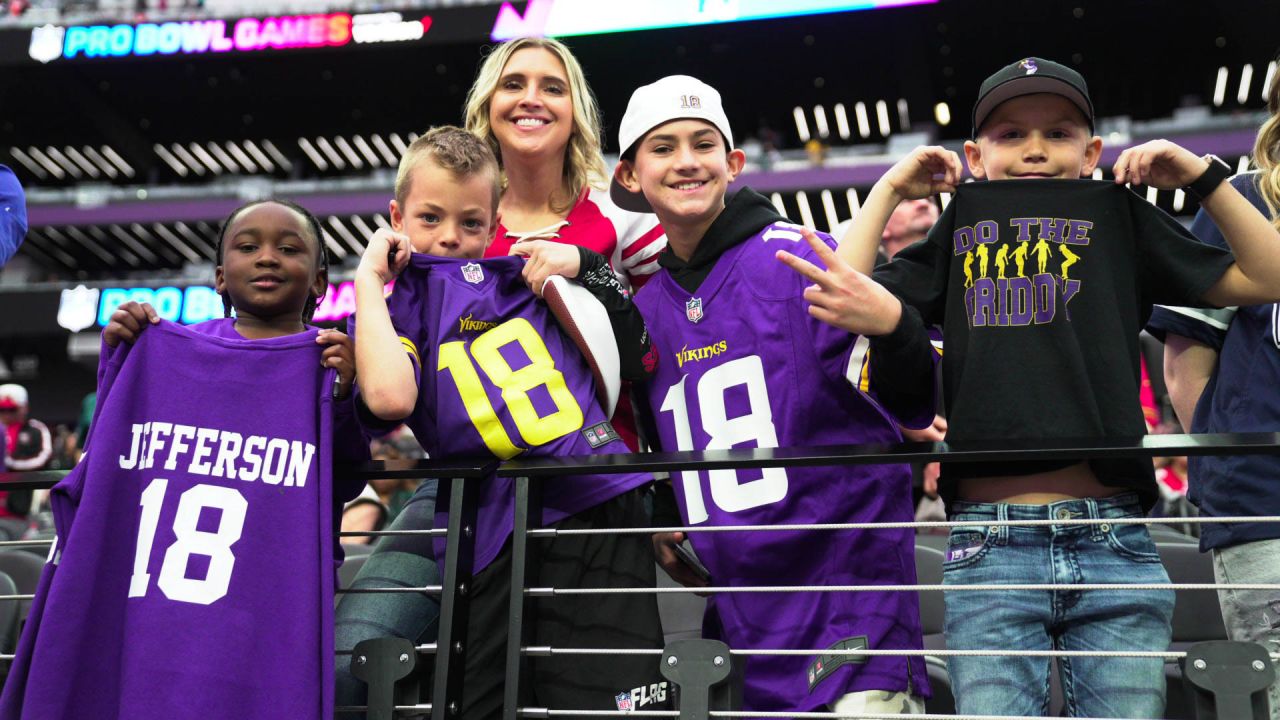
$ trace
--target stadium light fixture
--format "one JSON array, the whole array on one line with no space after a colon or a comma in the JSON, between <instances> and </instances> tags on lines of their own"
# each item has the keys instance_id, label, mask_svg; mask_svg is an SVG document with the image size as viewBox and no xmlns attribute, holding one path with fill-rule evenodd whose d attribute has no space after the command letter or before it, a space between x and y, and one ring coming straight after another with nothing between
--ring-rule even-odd
<instances>
[{"instance_id":1,"label":"stadium light fixture","mask_svg":"<svg viewBox=\"0 0 1280 720\"><path fill-rule=\"evenodd\" d=\"M855 104L855 115L858 127L859 135L861 138L866 139L870 137L871 133L866 104L860 101Z\"/></svg>"},{"instance_id":2,"label":"stadium light fixture","mask_svg":"<svg viewBox=\"0 0 1280 720\"><path fill-rule=\"evenodd\" d=\"M346 167L346 162L342 159L329 141L322 136L318 136L315 140L315 145L324 155L327 160L338 170L344 170Z\"/></svg>"},{"instance_id":3,"label":"stadium light fixture","mask_svg":"<svg viewBox=\"0 0 1280 720\"><path fill-rule=\"evenodd\" d=\"M856 189L851 187L846 189L846 197L850 210L851 217L855 217L860 209L860 200Z\"/></svg>"},{"instance_id":4,"label":"stadium light fixture","mask_svg":"<svg viewBox=\"0 0 1280 720\"><path fill-rule=\"evenodd\" d=\"M136 172L132 166L109 145L103 145L100 149L104 157L105 157L113 163L124 173L126 177L131 178L135 176Z\"/></svg>"},{"instance_id":5,"label":"stadium light fixture","mask_svg":"<svg viewBox=\"0 0 1280 720\"><path fill-rule=\"evenodd\" d=\"M230 155L217 144L209 140L205 146L208 151L227 172L234 174L240 173L241 169Z\"/></svg>"},{"instance_id":6,"label":"stadium light fixture","mask_svg":"<svg viewBox=\"0 0 1280 720\"><path fill-rule=\"evenodd\" d=\"M353 169L363 169L364 165L364 161L360 158L347 140L341 136L334 136L334 144L351 165Z\"/></svg>"},{"instance_id":7,"label":"stadium light fixture","mask_svg":"<svg viewBox=\"0 0 1280 720\"><path fill-rule=\"evenodd\" d=\"M1228 70L1226 66L1221 66L1218 71L1213 97L1213 103L1215 107L1221 107L1225 100L1226 86L1228 78Z\"/></svg>"},{"instance_id":8,"label":"stadium light fixture","mask_svg":"<svg viewBox=\"0 0 1280 720\"><path fill-rule=\"evenodd\" d=\"M793 110L793 115L799 137L802 142L807 142L811 137L806 117L802 107L796 106Z\"/></svg>"},{"instance_id":9,"label":"stadium light fixture","mask_svg":"<svg viewBox=\"0 0 1280 720\"><path fill-rule=\"evenodd\" d=\"M27 148L28 154L33 158L52 175L59 180L65 179L67 174L59 165L50 159L36 147L32 146Z\"/></svg>"},{"instance_id":10,"label":"stadium light fixture","mask_svg":"<svg viewBox=\"0 0 1280 720\"><path fill-rule=\"evenodd\" d=\"M819 136L824 139L830 136L829 126L825 109L821 104L814 106L815 127Z\"/></svg>"},{"instance_id":11,"label":"stadium light fixture","mask_svg":"<svg viewBox=\"0 0 1280 720\"><path fill-rule=\"evenodd\" d=\"M877 118L880 134L884 137L888 137L892 132L888 112L887 102L883 100L877 100L875 104Z\"/></svg>"},{"instance_id":12,"label":"stadium light fixture","mask_svg":"<svg viewBox=\"0 0 1280 720\"><path fill-rule=\"evenodd\" d=\"M1248 97L1253 75L1253 68L1252 64L1245 64L1242 69L1237 98L1238 104L1243 104L1247 102Z\"/></svg>"},{"instance_id":13,"label":"stadium light fixture","mask_svg":"<svg viewBox=\"0 0 1280 720\"><path fill-rule=\"evenodd\" d=\"M328 170L329 164L319 153L311 142L305 136L298 138L298 144L305 154L311 161L316 168L322 172Z\"/></svg>"},{"instance_id":14,"label":"stadium light fixture","mask_svg":"<svg viewBox=\"0 0 1280 720\"><path fill-rule=\"evenodd\" d=\"M934 108L934 113L935 119L939 126L945 127L949 125L951 121L951 113L948 103L944 102L938 102Z\"/></svg>"},{"instance_id":15,"label":"stadium light fixture","mask_svg":"<svg viewBox=\"0 0 1280 720\"><path fill-rule=\"evenodd\" d=\"M806 191L798 191L795 196L799 209L801 217L801 224L809 228L815 228L813 215L809 203Z\"/></svg>"},{"instance_id":16,"label":"stadium light fixture","mask_svg":"<svg viewBox=\"0 0 1280 720\"><path fill-rule=\"evenodd\" d=\"M85 172L63 154L55 147L50 146L45 149L45 154L76 179L84 178Z\"/></svg>"},{"instance_id":17,"label":"stadium light fixture","mask_svg":"<svg viewBox=\"0 0 1280 720\"><path fill-rule=\"evenodd\" d=\"M49 173L32 158L24 152L19 147L10 147L10 155L16 159L21 163L39 179L43 180L48 178Z\"/></svg>"},{"instance_id":18,"label":"stadium light fixture","mask_svg":"<svg viewBox=\"0 0 1280 720\"><path fill-rule=\"evenodd\" d=\"M262 146L275 162L286 172L292 172L292 162L268 139L262 140Z\"/></svg>"},{"instance_id":19,"label":"stadium light fixture","mask_svg":"<svg viewBox=\"0 0 1280 720\"><path fill-rule=\"evenodd\" d=\"M909 132L911 128L908 103L905 98L899 98L896 104L900 128L904 132Z\"/></svg>"},{"instance_id":20,"label":"stadium light fixture","mask_svg":"<svg viewBox=\"0 0 1280 720\"><path fill-rule=\"evenodd\" d=\"M371 135L372 144L382 156L388 166L394 168L398 166L398 157L391 149L379 134L375 133Z\"/></svg>"},{"instance_id":21,"label":"stadium light fixture","mask_svg":"<svg viewBox=\"0 0 1280 720\"><path fill-rule=\"evenodd\" d=\"M834 107L834 112L838 133L841 138L846 140L850 138L851 133L845 106L841 103L837 103Z\"/></svg>"},{"instance_id":22,"label":"stadium light fixture","mask_svg":"<svg viewBox=\"0 0 1280 720\"><path fill-rule=\"evenodd\" d=\"M788 217L784 201L780 193L775 192L771 194L770 200L779 214L785 217Z\"/></svg>"},{"instance_id":23,"label":"stadium light fixture","mask_svg":"<svg viewBox=\"0 0 1280 720\"><path fill-rule=\"evenodd\" d=\"M98 167L111 179L115 179L119 177L121 173L116 165L107 160L104 156L91 146L83 146L81 150L84 156L94 163Z\"/></svg>"},{"instance_id":24,"label":"stadium light fixture","mask_svg":"<svg viewBox=\"0 0 1280 720\"><path fill-rule=\"evenodd\" d=\"M363 244L344 226L339 218L335 216L329 216L326 221L332 229L346 242L348 247L359 255L363 250Z\"/></svg>"},{"instance_id":25,"label":"stadium light fixture","mask_svg":"<svg viewBox=\"0 0 1280 720\"><path fill-rule=\"evenodd\" d=\"M198 176L204 176L207 171L205 166L190 152L182 145L175 143L170 146L170 149L176 157L182 161L188 168Z\"/></svg>"},{"instance_id":26,"label":"stadium light fixture","mask_svg":"<svg viewBox=\"0 0 1280 720\"><path fill-rule=\"evenodd\" d=\"M256 174L260 172L259 168L252 160L245 151L240 148L234 141L225 141L224 144L226 150L244 171L251 174Z\"/></svg>"},{"instance_id":27,"label":"stadium light fixture","mask_svg":"<svg viewBox=\"0 0 1280 720\"><path fill-rule=\"evenodd\" d=\"M83 169L90 177L96 179L108 174L92 162L72 146L64 146L62 149L63 154L73 162Z\"/></svg>"},{"instance_id":28,"label":"stadium light fixture","mask_svg":"<svg viewBox=\"0 0 1280 720\"><path fill-rule=\"evenodd\" d=\"M836 211L833 196L830 190L823 189L820 196L827 222L829 232L834 230L839 221Z\"/></svg>"},{"instance_id":29,"label":"stadium light fixture","mask_svg":"<svg viewBox=\"0 0 1280 720\"><path fill-rule=\"evenodd\" d=\"M359 135L352 136L352 143L365 159L366 159L370 166L376 168L382 166L382 161L375 153L373 149L365 139Z\"/></svg>"},{"instance_id":30,"label":"stadium light fixture","mask_svg":"<svg viewBox=\"0 0 1280 720\"><path fill-rule=\"evenodd\" d=\"M244 139L241 144L246 153L250 155L260 168L269 173L275 171L275 166L262 150L251 139Z\"/></svg>"}]
</instances>

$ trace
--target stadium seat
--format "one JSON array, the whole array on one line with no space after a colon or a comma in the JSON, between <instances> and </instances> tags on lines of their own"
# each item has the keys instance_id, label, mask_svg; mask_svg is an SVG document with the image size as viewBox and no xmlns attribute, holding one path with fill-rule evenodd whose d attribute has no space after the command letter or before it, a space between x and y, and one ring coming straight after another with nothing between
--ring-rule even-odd
<instances>
[{"instance_id":1,"label":"stadium seat","mask_svg":"<svg viewBox=\"0 0 1280 720\"><path fill-rule=\"evenodd\" d=\"M683 594L660 594L656 597L666 645L678 639L695 639L701 637L703 616L706 606L706 599L691 593ZM659 567L656 571L658 587L681 587Z\"/></svg>"},{"instance_id":2,"label":"stadium seat","mask_svg":"<svg viewBox=\"0 0 1280 720\"><path fill-rule=\"evenodd\" d=\"M1192 644L1203 641L1228 639L1216 591L1206 590L1192 591L1178 591L1173 620L1171 650L1184 651ZM1211 555L1201 552L1196 544L1157 541L1156 546L1171 581L1175 583L1211 583L1215 582ZM1177 663L1168 663L1165 668L1167 684L1167 698L1165 718L1171 720L1191 720L1194 716L1194 709L1189 699L1187 686Z\"/></svg>"},{"instance_id":3,"label":"stadium seat","mask_svg":"<svg viewBox=\"0 0 1280 720\"><path fill-rule=\"evenodd\" d=\"M9 576L14 583L18 594L34 594L44 567L44 559L31 553L18 550L0 552L0 572ZM17 622L19 627L24 623L31 605L31 600L20 600L17 606Z\"/></svg>"},{"instance_id":4,"label":"stadium seat","mask_svg":"<svg viewBox=\"0 0 1280 720\"><path fill-rule=\"evenodd\" d=\"M924 634L924 648L929 649L945 649L946 645L944 633L945 607L943 593L936 591L920 591L919 596L922 629ZM945 660L937 657L927 656L925 660L927 676L934 695L927 703L927 712L935 714L955 713L955 707ZM915 550L917 585L940 585L943 580L943 570L944 552L931 544L919 544L921 537L936 538L940 536L919 536Z\"/></svg>"},{"instance_id":5,"label":"stadium seat","mask_svg":"<svg viewBox=\"0 0 1280 720\"><path fill-rule=\"evenodd\" d=\"M16 647L19 633L19 623L18 619L19 601L13 600L0 601L0 652L8 654L13 652ZM16 585L11 577L4 573L0 573L0 595L8 595L19 594Z\"/></svg>"},{"instance_id":6,"label":"stadium seat","mask_svg":"<svg viewBox=\"0 0 1280 720\"><path fill-rule=\"evenodd\" d=\"M339 588L347 588L353 583L359 571L367 560L369 556L368 554L348 554L338 571Z\"/></svg>"},{"instance_id":7,"label":"stadium seat","mask_svg":"<svg viewBox=\"0 0 1280 720\"><path fill-rule=\"evenodd\" d=\"M353 557L370 555L373 552L375 544L371 542L367 544L359 543L352 544L342 543L341 546L345 557L349 558Z\"/></svg>"}]
</instances>

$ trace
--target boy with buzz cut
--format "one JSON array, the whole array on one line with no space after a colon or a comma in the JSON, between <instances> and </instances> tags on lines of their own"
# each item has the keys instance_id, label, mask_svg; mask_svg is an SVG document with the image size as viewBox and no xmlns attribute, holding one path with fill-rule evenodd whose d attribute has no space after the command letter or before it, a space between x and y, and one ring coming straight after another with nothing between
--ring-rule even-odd
<instances>
[{"instance_id":1,"label":"boy with buzz cut","mask_svg":"<svg viewBox=\"0 0 1280 720\"><path fill-rule=\"evenodd\" d=\"M377 231L369 241L356 274L355 346L361 369L358 398L362 419L376 430L406 423L431 458L499 459L630 452L607 420L587 361L526 283L523 257L480 258L495 234L500 173L494 154L481 139L457 127L434 128L411 144L402 159L390 212L392 228ZM512 480L491 475L480 482L460 718L497 718L502 712L514 504ZM667 685L651 655L614 656L604 663L592 654L534 658L519 705L578 710L653 710L667 707ZM550 598L535 602L530 622L535 645L625 649L661 649L662 633L654 594L609 594ZM563 588L654 587L656 578L647 540L635 534L560 535L544 544L532 573L536 585ZM651 475L629 473L559 477L543 486L543 522L558 529L616 528L648 524L643 495ZM380 572L373 586L418 587L440 583L435 565L444 545L422 534L385 538L368 561ZM578 280L605 305L624 357L643 358L648 338L638 314L599 254L584 250ZM418 641L430 641L436 607L416 593L383 594L378 602L356 601L338 617ZM447 517L420 488L391 529L422 530L447 526ZM621 364L623 378L641 381L647 374L640 361ZM354 642L361 628L339 624L341 637ZM384 286L394 278L394 289L384 298Z\"/></svg>"},{"instance_id":2,"label":"boy with buzz cut","mask_svg":"<svg viewBox=\"0 0 1280 720\"><path fill-rule=\"evenodd\" d=\"M716 90L690 76L671 76L635 90L621 124L619 147L624 151L610 191L619 208L657 214L670 245L637 301L662 361L644 390L652 421L649 438L664 451L899 442L898 426L925 427L934 420L934 353L918 314L869 279L855 274L835 257L831 240L787 222L762 195L744 187L726 202L727 187L744 167ZM708 616L718 619L720 638L736 649L809 649L813 656L748 656L745 667L744 705L747 710L784 712L825 710L856 714L921 712L929 689L921 656L862 656L822 651L921 649L922 636L917 596L908 592L824 592L787 595L732 593L711 597ZM678 505L684 524L713 526L853 522L903 522L912 519L910 472L904 464L859 467L681 471L662 496ZM909 529L863 531L691 533L691 543L710 576L697 579L674 552L682 533L654 536L659 562L676 579L691 585L865 585L915 583L913 534ZM855 290L834 305L774 259L782 247L844 275ZM856 318L839 330L818 321L847 306ZM822 272L813 273L817 284L828 282Z\"/></svg>"},{"instance_id":3,"label":"boy with buzz cut","mask_svg":"<svg viewBox=\"0 0 1280 720\"><path fill-rule=\"evenodd\" d=\"M1029 57L997 71L982 84L973 111L973 139L963 147L971 174L991 182L960 185L958 156L938 147L919 148L890 169L872 190L840 247L840 255L861 267L898 202L944 191L957 193L928 236L876 271L874 277L943 330L947 348L943 371L949 442L1140 437L1145 431L1139 400L1139 332L1155 303L1199 306L1267 302L1280 298L1280 234L1226 179L1231 169L1212 155L1202 159L1168 141L1154 141L1123 151L1114 165L1114 183L1088 180L1099 160L1103 141L1093 134L1094 112L1083 77L1064 65ZM1151 463L1145 458L1050 461L943 463L940 488L952 519L968 524L952 529L943 571L947 585L1048 584L1066 586L1056 591L978 590L946 593L946 637L952 649L1162 651L1168 648L1174 593L1168 590L1072 591L1071 584L1169 582L1145 525L1107 523L1108 519L1143 517L1157 497ZM1163 715L1164 665L1160 659L1059 657L1068 715L1151 718ZM948 666L959 713L983 715L1041 715L1047 712L1050 661L1042 657L952 657ZM1166 189L1185 187L1219 226L1235 254L1197 243L1176 221L1123 186L1126 182ZM971 260L989 254L1023 256L1029 261L996 274ZM993 522L1060 519L1061 524L1026 527Z\"/></svg>"}]
</instances>

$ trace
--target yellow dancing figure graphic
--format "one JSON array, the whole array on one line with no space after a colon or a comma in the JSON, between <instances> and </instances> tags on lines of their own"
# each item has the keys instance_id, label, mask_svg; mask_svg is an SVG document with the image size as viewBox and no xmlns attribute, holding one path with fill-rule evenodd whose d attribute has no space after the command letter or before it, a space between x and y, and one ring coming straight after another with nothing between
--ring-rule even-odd
<instances>
[{"instance_id":1,"label":"yellow dancing figure graphic","mask_svg":"<svg viewBox=\"0 0 1280 720\"><path fill-rule=\"evenodd\" d=\"M1060 271L1062 280L1068 280L1068 268L1073 265L1079 260L1079 256L1068 249L1066 245L1060 245L1059 249L1064 259L1061 265Z\"/></svg>"},{"instance_id":2,"label":"yellow dancing figure graphic","mask_svg":"<svg viewBox=\"0 0 1280 720\"><path fill-rule=\"evenodd\" d=\"M986 244L979 244L976 249L979 263L979 277L984 278L988 278L989 252L989 246Z\"/></svg>"},{"instance_id":3,"label":"yellow dancing figure graphic","mask_svg":"<svg viewBox=\"0 0 1280 720\"><path fill-rule=\"evenodd\" d=\"M1017 248L1013 253L1013 258L1017 267L1017 277L1025 277L1025 267L1030 245L1030 241L1024 241L1019 243Z\"/></svg>"},{"instance_id":4,"label":"yellow dancing figure graphic","mask_svg":"<svg viewBox=\"0 0 1280 720\"><path fill-rule=\"evenodd\" d=\"M970 251L965 254L965 259L963 265L963 269L965 277L965 288L972 287L974 283L973 268L974 255L973 251Z\"/></svg>"},{"instance_id":5,"label":"yellow dancing figure graphic","mask_svg":"<svg viewBox=\"0 0 1280 720\"><path fill-rule=\"evenodd\" d=\"M1002 244L1000 248L997 252L995 260L997 269L997 279L1007 279L1005 274L1008 261L1009 251L1009 244Z\"/></svg>"},{"instance_id":6,"label":"yellow dancing figure graphic","mask_svg":"<svg viewBox=\"0 0 1280 720\"><path fill-rule=\"evenodd\" d=\"M1051 248L1046 240L1041 238L1036 244L1032 250L1038 261L1038 272L1043 275L1046 271L1048 258L1051 253Z\"/></svg>"}]
</instances>

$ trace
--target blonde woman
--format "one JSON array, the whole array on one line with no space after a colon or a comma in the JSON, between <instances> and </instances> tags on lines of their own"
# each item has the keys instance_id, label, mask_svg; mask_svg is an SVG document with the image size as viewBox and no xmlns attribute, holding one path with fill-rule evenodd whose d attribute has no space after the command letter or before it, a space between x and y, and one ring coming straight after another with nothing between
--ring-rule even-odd
<instances>
[{"instance_id":1,"label":"blonde woman","mask_svg":"<svg viewBox=\"0 0 1280 720\"><path fill-rule=\"evenodd\" d=\"M608 176L601 151L601 117L580 65L566 46L554 39L522 38L499 45L485 58L467 98L465 127L491 144L504 171L504 191L499 204L500 222L496 239L486 253L490 256L510 254L514 247L533 258L529 280L542 280L553 271L573 277L573 253L549 252L542 240L580 246L603 255L624 287L637 288L657 269L657 258L667 241L653 216L621 210L612 202L606 189ZM540 268L539 259L549 264Z\"/></svg>"}]
</instances>

